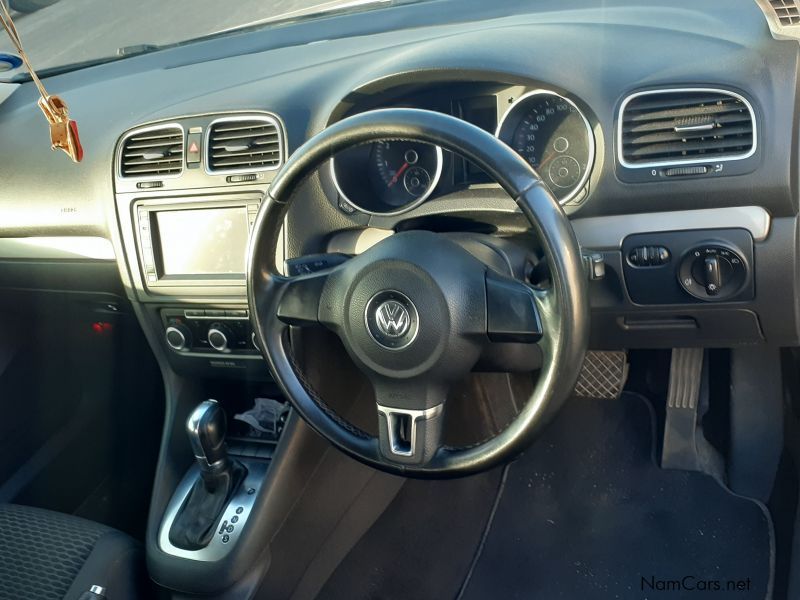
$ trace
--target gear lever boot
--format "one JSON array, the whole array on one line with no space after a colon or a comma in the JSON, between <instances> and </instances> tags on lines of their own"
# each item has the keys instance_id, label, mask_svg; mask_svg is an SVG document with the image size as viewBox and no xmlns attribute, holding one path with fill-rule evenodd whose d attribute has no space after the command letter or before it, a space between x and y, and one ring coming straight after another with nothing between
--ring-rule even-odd
<instances>
[{"instance_id":1,"label":"gear lever boot","mask_svg":"<svg viewBox=\"0 0 800 600\"><path fill-rule=\"evenodd\" d=\"M225 440L227 423L223 408L214 400L208 400L201 403L190 416L187 422L187 434L200 471L200 476L193 486L175 518L169 534L170 542L177 547L189 550L196 550L207 546L214 534L214 529L231 497L246 475L246 468L238 461L228 456Z\"/></svg>"}]
</instances>

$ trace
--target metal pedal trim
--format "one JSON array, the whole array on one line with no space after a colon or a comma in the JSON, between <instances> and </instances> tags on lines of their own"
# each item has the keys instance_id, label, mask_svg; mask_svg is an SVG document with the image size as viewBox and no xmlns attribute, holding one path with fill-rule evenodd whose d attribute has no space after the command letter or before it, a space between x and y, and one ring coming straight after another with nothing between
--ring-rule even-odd
<instances>
[{"instance_id":1,"label":"metal pedal trim","mask_svg":"<svg viewBox=\"0 0 800 600\"><path fill-rule=\"evenodd\" d=\"M576 396L581 397L603 399L615 399L619 397L627 380L628 372L627 354L623 351L587 351L574 392Z\"/></svg>"}]
</instances>

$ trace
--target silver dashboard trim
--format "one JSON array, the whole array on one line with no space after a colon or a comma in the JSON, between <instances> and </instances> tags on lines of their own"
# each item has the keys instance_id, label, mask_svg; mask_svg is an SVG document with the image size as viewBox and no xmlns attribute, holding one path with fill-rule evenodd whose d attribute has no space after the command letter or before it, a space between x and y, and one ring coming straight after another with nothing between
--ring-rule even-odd
<instances>
[{"instance_id":1,"label":"silver dashboard trim","mask_svg":"<svg viewBox=\"0 0 800 600\"><path fill-rule=\"evenodd\" d=\"M625 236L637 233L672 231L685 231L699 229L740 228L748 230L757 242L765 240L769 234L772 218L766 210L758 206L744 206L680 211L671 211L604 216L572 219L571 223L581 246L590 249L620 249ZM333 237L329 243L328 251L349 254L361 254L377 243L393 235L394 231L374 228L367 228L359 231L347 231Z\"/></svg>"},{"instance_id":2,"label":"silver dashboard trim","mask_svg":"<svg viewBox=\"0 0 800 600\"><path fill-rule=\"evenodd\" d=\"M572 219L572 225L581 247L598 250L605 249L617 250L621 248L624 238L632 234L641 233L706 229L739 228L748 230L756 241L763 241L768 236L771 224L771 217L764 208L756 206L745 206L681 211L659 212Z\"/></svg>"},{"instance_id":3,"label":"silver dashboard trim","mask_svg":"<svg viewBox=\"0 0 800 600\"><path fill-rule=\"evenodd\" d=\"M426 421L436 417L442 413L443 409L443 404L439 404L427 409L419 410L389 407L377 404L377 411L386 418L389 445L392 454L403 457L412 457L416 455L417 421ZM393 426L393 421L397 415L409 417L411 423L410 440L409 450L403 450L399 442L395 436L395 429Z\"/></svg>"},{"instance_id":4,"label":"silver dashboard trim","mask_svg":"<svg viewBox=\"0 0 800 600\"><path fill-rule=\"evenodd\" d=\"M116 258L112 242L106 238L91 236L48 236L40 237L0 238L0 259L60 260L85 260L112 261Z\"/></svg>"},{"instance_id":5,"label":"silver dashboard trim","mask_svg":"<svg viewBox=\"0 0 800 600\"><path fill-rule=\"evenodd\" d=\"M209 175L222 175L242 173L255 173L280 170L286 159L285 140L282 125L277 118L269 114L260 113L256 114L247 114L237 114L229 116L221 116L209 122L203 135L203 164L205 173ZM245 121L260 121L274 125L278 139L278 163L273 166L251 167L227 169L213 169L209 168L210 148L209 141L214 125L223 122L242 122Z\"/></svg>"},{"instance_id":6,"label":"silver dashboard trim","mask_svg":"<svg viewBox=\"0 0 800 600\"><path fill-rule=\"evenodd\" d=\"M187 550L176 547L169 541L169 533L178 511L183 504L193 485L200 476L199 470L196 464L191 467L177 487L166 509L158 535L158 543L161 550L167 554L181 558L203 562L213 562L221 560L234 548L251 514L255 501L266 478L269 462L237 457L247 467L247 475L234 494L216 524L211 542L204 548L197 550ZM234 529L227 533L229 541L223 542L223 534L218 533L224 521L230 524L233 517L237 517L237 522L231 525ZM236 512L239 507L243 509L240 513ZM250 489L255 491L248 493Z\"/></svg>"},{"instance_id":7,"label":"silver dashboard trim","mask_svg":"<svg viewBox=\"0 0 800 600\"><path fill-rule=\"evenodd\" d=\"M616 139L616 146L617 159L620 165L629 169L649 168L722 162L741 160L754 156L758 146L758 130L755 112L750 102L740 94L724 88L704 87L680 87L678 88L665 88L646 90L633 93L625 97L617 114ZM709 92L726 94L743 102L750 114L752 125L753 144L749 151L741 154L719 155L709 155L705 157L656 161L637 163L630 163L625 160L622 147L623 127L623 112L631 100L643 96L670 92L674 93L689 92Z\"/></svg>"},{"instance_id":8,"label":"silver dashboard trim","mask_svg":"<svg viewBox=\"0 0 800 600\"><path fill-rule=\"evenodd\" d=\"M503 125L510 114L522 103L533 96L540 95L550 95L560 98L565 101L573 107L582 119L587 131L589 142L589 158L587 162L587 167L578 182L570 192L570 193L558 202L563 205L576 197L579 193L585 189L590 176L593 171L596 154L596 141L592 127L582 110L570 99L549 89L539 88L528 92L522 95L513 102L505 112L499 121L495 134L498 139L510 147L512 146L500 137Z\"/></svg>"},{"instance_id":9,"label":"silver dashboard trim","mask_svg":"<svg viewBox=\"0 0 800 600\"><path fill-rule=\"evenodd\" d=\"M123 134L119 140L116 147L115 168L116 177L121 180L131 181L135 182L142 181L181 178L186 168L186 131L182 124L174 121L165 123L154 125L136 127ZM125 176L122 172L121 168L122 158L125 142L131 137L143 133L165 129L176 129L180 129L182 137L181 145L182 149L181 169L179 173L173 174L138 176Z\"/></svg>"},{"instance_id":10,"label":"silver dashboard trim","mask_svg":"<svg viewBox=\"0 0 800 600\"><path fill-rule=\"evenodd\" d=\"M363 208L348 197L341 188L336 175L335 156L330 159L330 170L333 183L336 190L343 200L359 212L373 216L385 217L396 216L410 211L424 203L433 193L440 181L443 170L443 151L441 147L429 143L436 149L437 163L436 171L432 179L430 186L426 192L417 199L401 207L397 210L389 212L380 212L370 211Z\"/></svg>"}]
</instances>

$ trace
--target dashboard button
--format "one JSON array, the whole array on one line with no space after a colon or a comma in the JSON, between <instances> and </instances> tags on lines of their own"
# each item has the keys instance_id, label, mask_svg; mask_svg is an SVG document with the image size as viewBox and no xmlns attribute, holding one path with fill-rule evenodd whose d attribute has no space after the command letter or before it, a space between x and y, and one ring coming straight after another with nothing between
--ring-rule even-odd
<instances>
[{"instance_id":1,"label":"dashboard button","mask_svg":"<svg viewBox=\"0 0 800 600\"><path fill-rule=\"evenodd\" d=\"M668 249L662 246L640 246L631 250L628 255L628 260L631 265L639 267L644 267L661 266L669 262L671 255Z\"/></svg>"},{"instance_id":2,"label":"dashboard button","mask_svg":"<svg viewBox=\"0 0 800 600\"><path fill-rule=\"evenodd\" d=\"M708 173L709 169L706 165L702 165L700 166L689 166L668 168L664 171L664 175L670 177L681 176L704 175Z\"/></svg>"},{"instance_id":3,"label":"dashboard button","mask_svg":"<svg viewBox=\"0 0 800 600\"><path fill-rule=\"evenodd\" d=\"M187 165L195 165L199 164L201 160L202 138L202 133L189 133L188 136L187 142L186 161Z\"/></svg>"}]
</instances>

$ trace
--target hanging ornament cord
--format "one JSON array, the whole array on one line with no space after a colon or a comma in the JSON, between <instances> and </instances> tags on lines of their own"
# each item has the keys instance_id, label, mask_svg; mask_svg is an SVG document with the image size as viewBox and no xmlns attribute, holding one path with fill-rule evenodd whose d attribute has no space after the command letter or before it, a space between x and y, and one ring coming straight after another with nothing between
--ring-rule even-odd
<instances>
[{"instance_id":1,"label":"hanging ornament cord","mask_svg":"<svg viewBox=\"0 0 800 600\"><path fill-rule=\"evenodd\" d=\"M51 145L52 150L61 149L76 163L80 162L83 157L83 149L80 142L77 123L69 117L69 112L66 103L58 96L49 94L33 68L23 47L18 32L4 1L0 0L0 22L11 40L38 90L40 97L38 104L49 124Z\"/></svg>"}]
</instances>

